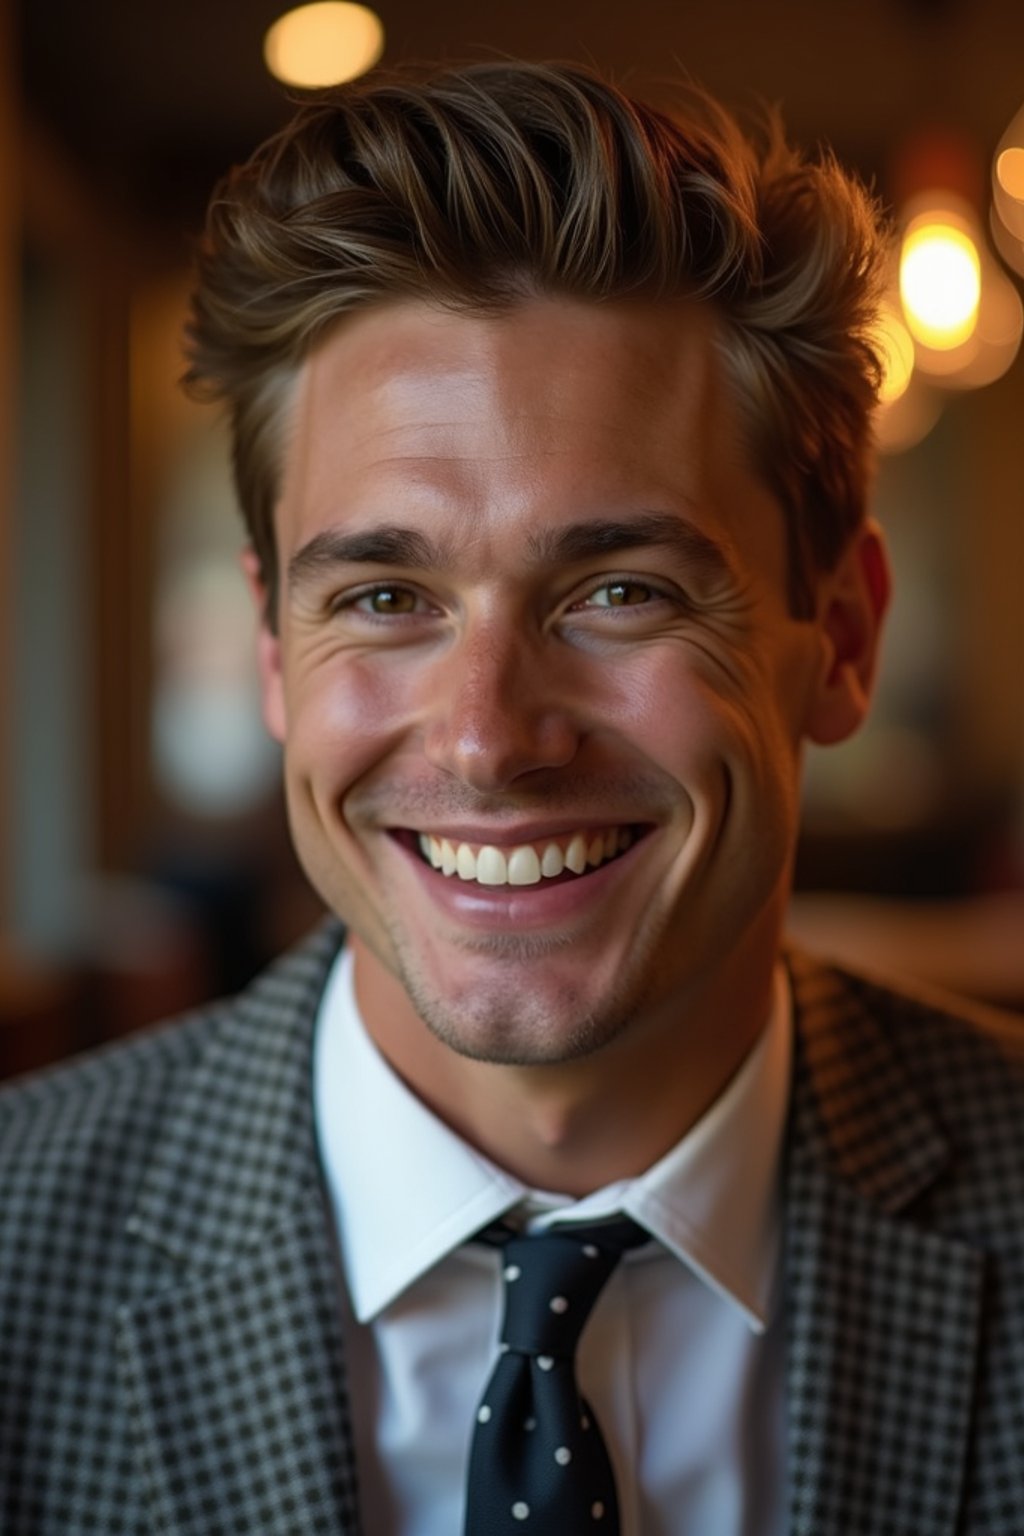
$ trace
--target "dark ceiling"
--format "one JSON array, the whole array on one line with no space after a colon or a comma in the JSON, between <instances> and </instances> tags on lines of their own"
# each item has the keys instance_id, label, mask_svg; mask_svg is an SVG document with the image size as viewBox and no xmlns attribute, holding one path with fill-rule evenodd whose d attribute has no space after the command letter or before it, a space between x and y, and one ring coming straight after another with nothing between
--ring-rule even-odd
<instances>
[{"instance_id":1,"label":"dark ceiling","mask_svg":"<svg viewBox=\"0 0 1024 1536\"><path fill-rule=\"evenodd\" d=\"M885 183L893 155L907 136L925 123L942 123L975 145L980 170L1007 124L1024 100L1024 3L1020 0L788 0L761 5L742 0L557 0L526 0L487 7L474 0L375 0L388 32L385 62L504 54L589 59L647 97L665 99L671 79L685 70L737 104L758 95L782 102L794 137L831 140L842 154ZM167 225L196 220L213 177L273 128L288 110L283 92L268 79L261 60L261 34L286 4L280 0L21 0L17 8L26 106L99 183L149 221Z\"/></svg>"}]
</instances>

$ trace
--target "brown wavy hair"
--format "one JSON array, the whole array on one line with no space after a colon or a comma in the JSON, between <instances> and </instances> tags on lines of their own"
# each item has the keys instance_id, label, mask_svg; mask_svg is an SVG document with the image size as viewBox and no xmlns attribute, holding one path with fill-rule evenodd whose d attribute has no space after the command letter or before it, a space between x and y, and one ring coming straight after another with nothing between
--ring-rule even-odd
<instances>
[{"instance_id":1,"label":"brown wavy hair","mask_svg":"<svg viewBox=\"0 0 1024 1536\"><path fill-rule=\"evenodd\" d=\"M871 423L880 367L870 337L887 241L877 209L864 188L825 151L809 158L787 145L776 115L768 112L750 134L706 93L687 87L672 115L642 104L579 65L478 63L418 77L376 77L320 95L219 184L210 202L188 332L187 387L198 396L225 401L230 413L237 492L274 612L278 575L273 523L294 383L308 350L346 314L368 305L415 298L460 311L500 313L538 295L594 302L688 296L715 306L718 340L742 418L752 463L786 513L791 610L800 617L813 612L813 572L832 568L865 513L870 473Z\"/></svg>"}]
</instances>

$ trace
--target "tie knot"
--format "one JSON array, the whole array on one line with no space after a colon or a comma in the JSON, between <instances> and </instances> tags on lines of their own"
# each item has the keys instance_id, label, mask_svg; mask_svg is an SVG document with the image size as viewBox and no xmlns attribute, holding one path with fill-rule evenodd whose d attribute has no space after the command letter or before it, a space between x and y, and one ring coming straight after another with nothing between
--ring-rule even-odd
<instances>
[{"instance_id":1,"label":"tie knot","mask_svg":"<svg viewBox=\"0 0 1024 1536\"><path fill-rule=\"evenodd\" d=\"M625 1250L648 1241L646 1232L626 1218L606 1225L572 1226L533 1235L513 1237L505 1244L502 1255L505 1290L505 1313L500 1342L516 1352L544 1357L572 1358L585 1323L600 1293Z\"/></svg>"}]
</instances>

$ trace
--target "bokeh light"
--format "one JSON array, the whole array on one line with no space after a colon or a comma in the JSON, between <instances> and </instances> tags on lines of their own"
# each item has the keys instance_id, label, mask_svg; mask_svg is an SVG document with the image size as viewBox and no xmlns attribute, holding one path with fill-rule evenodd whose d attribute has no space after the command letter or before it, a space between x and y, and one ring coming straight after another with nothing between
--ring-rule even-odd
<instances>
[{"instance_id":1,"label":"bokeh light","mask_svg":"<svg viewBox=\"0 0 1024 1536\"><path fill-rule=\"evenodd\" d=\"M1001 151L996 160L995 172L998 183L1008 195L1018 202L1024 203L1024 147L1014 146Z\"/></svg>"},{"instance_id":2,"label":"bokeh light","mask_svg":"<svg viewBox=\"0 0 1024 1536\"><path fill-rule=\"evenodd\" d=\"M982 293L976 329L969 342L970 356L965 356L962 366L948 379L951 386L959 389L983 387L994 382L1005 374L1018 354L1024 329L1024 307L1017 289L991 257L982 257Z\"/></svg>"},{"instance_id":3,"label":"bokeh light","mask_svg":"<svg viewBox=\"0 0 1024 1536\"><path fill-rule=\"evenodd\" d=\"M1008 125L993 155L991 184L995 218L1014 242L1024 242L1024 106ZM1020 270L1019 265L1015 262L1015 269Z\"/></svg>"},{"instance_id":4,"label":"bokeh light","mask_svg":"<svg viewBox=\"0 0 1024 1536\"><path fill-rule=\"evenodd\" d=\"M971 336L976 326L981 293L981 271L978 245L956 217L937 212L920 215L909 224L902 243L899 277L900 295L907 324L915 339L937 352L958 347Z\"/></svg>"},{"instance_id":5,"label":"bokeh light","mask_svg":"<svg viewBox=\"0 0 1024 1536\"><path fill-rule=\"evenodd\" d=\"M879 391L879 404L888 407L901 397L909 386L913 372L915 352L912 337L892 305L887 303L882 306L871 338L877 346L883 369L883 375Z\"/></svg>"},{"instance_id":6,"label":"bokeh light","mask_svg":"<svg viewBox=\"0 0 1024 1536\"><path fill-rule=\"evenodd\" d=\"M882 453L890 456L902 453L914 447L926 437L940 419L944 397L942 392L925 384L915 374L906 390L894 401L878 410L875 421L875 439L877 446Z\"/></svg>"},{"instance_id":7,"label":"bokeh light","mask_svg":"<svg viewBox=\"0 0 1024 1536\"><path fill-rule=\"evenodd\" d=\"M373 10L349 0L321 0L287 12L270 27L264 39L264 57L268 70L285 84L306 89L321 88L351 80L368 71L381 57L384 44L383 24Z\"/></svg>"},{"instance_id":8,"label":"bokeh light","mask_svg":"<svg viewBox=\"0 0 1024 1536\"><path fill-rule=\"evenodd\" d=\"M990 229L994 246L1003 261L1020 276L1024 278L1024 242L1008 229L1000 216L998 208L994 202L990 217Z\"/></svg>"}]
</instances>

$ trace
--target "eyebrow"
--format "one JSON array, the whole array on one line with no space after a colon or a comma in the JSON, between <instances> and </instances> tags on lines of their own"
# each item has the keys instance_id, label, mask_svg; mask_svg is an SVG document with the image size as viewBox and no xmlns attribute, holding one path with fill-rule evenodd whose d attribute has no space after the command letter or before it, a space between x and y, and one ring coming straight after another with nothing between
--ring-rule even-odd
<instances>
[{"instance_id":1,"label":"eyebrow","mask_svg":"<svg viewBox=\"0 0 1024 1536\"><path fill-rule=\"evenodd\" d=\"M596 519L579 522L531 536L531 552L538 563L554 565L579 563L636 548L654 547L665 548L679 556L683 563L709 578L730 576L736 570L731 541L714 539L678 514L648 512L625 519Z\"/></svg>"},{"instance_id":2,"label":"eyebrow","mask_svg":"<svg viewBox=\"0 0 1024 1536\"><path fill-rule=\"evenodd\" d=\"M726 578L736 573L731 541L714 539L687 520L675 514L649 512L623 519L590 519L530 535L529 550L534 563L541 566L571 565L637 548L659 547L672 551L689 567L710 580ZM317 533L293 556L288 565L288 584L292 590L327 574L339 564L373 564L423 570L443 568L453 563L456 545L450 540L435 542L419 530L390 524L352 533L329 529Z\"/></svg>"},{"instance_id":3,"label":"eyebrow","mask_svg":"<svg viewBox=\"0 0 1024 1536\"><path fill-rule=\"evenodd\" d=\"M291 559L288 566L288 584L291 589L329 573L335 566L347 564L374 564L426 569L446 564L452 554L447 544L437 544L418 530L396 525L383 525L360 532L343 533L335 529L324 530L312 537Z\"/></svg>"}]
</instances>

